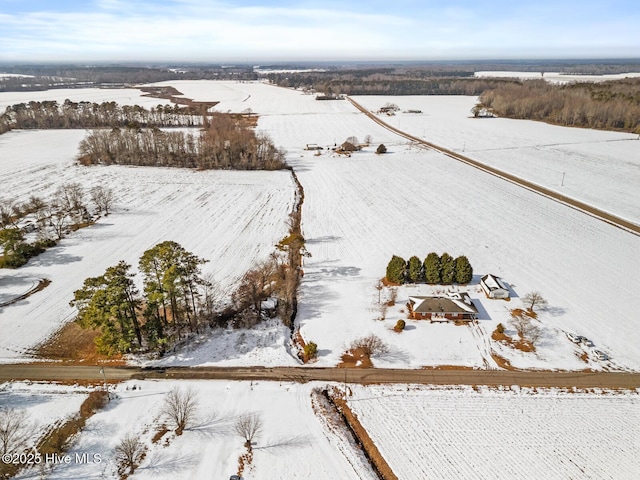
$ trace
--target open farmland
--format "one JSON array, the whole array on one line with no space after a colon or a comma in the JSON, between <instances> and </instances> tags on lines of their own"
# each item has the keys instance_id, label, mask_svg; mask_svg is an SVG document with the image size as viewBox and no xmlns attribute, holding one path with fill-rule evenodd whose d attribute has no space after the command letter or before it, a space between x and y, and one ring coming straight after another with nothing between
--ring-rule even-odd
<instances>
[{"instance_id":1,"label":"open farmland","mask_svg":"<svg viewBox=\"0 0 640 480\"><path fill-rule=\"evenodd\" d=\"M326 478L372 480L376 477L357 448L344 432L327 425L322 417L316 416L312 408L310 396L313 387L309 385L270 382L249 384L245 382L208 381L202 382L160 382L147 381L121 383L116 390L116 398L106 407L88 420L86 428L78 437L69 453L73 457L81 453L99 454L102 460L99 464L90 462L56 466L46 478L53 479L81 478L86 479L117 478L114 450L119 441L128 434L136 434L147 450L146 455L132 479L167 479L184 478L195 479L228 478L238 471L238 458L245 452L244 441L234 430L234 426L242 415L257 413L262 423L262 429L253 442L253 462L245 467L244 477L256 480ZM190 387L195 389L198 406L194 423L178 436L171 430L154 443L152 439L167 421L161 414L167 393L174 387L184 391ZM34 472L25 471L19 478L33 478Z\"/></svg>"},{"instance_id":2,"label":"open farmland","mask_svg":"<svg viewBox=\"0 0 640 480\"><path fill-rule=\"evenodd\" d=\"M634 134L555 126L541 122L496 118L473 118L471 110L477 101L477 97L453 96L358 96L353 99L374 113L387 103L395 103L401 110L394 116L380 115L382 120L401 130L499 169L627 219L635 223L640 224L640 137ZM405 113L410 109L421 110L422 113Z\"/></svg>"},{"instance_id":3,"label":"open farmland","mask_svg":"<svg viewBox=\"0 0 640 480\"><path fill-rule=\"evenodd\" d=\"M370 435L398 478L481 479L564 479L569 478L592 479L634 479L640 469L640 460L637 455L640 408L638 392L583 392L519 389L496 390L483 388L387 387L352 387L354 393L348 403Z\"/></svg>"},{"instance_id":4,"label":"open farmland","mask_svg":"<svg viewBox=\"0 0 640 480\"><path fill-rule=\"evenodd\" d=\"M638 237L441 155L413 145L376 124L345 101L318 101L304 93L259 83L203 82L171 82L185 95L198 101L219 100L217 111L251 111L260 114L258 129L267 132L286 152L304 187L303 230L311 257L305 260L297 323L305 340L319 344L319 366L335 365L352 340L374 332L390 346L390 352L373 360L377 366L411 368L440 365L454 365L478 368L496 367L490 356L493 349L518 368L581 369L638 369L640 365L634 303L639 285L633 274L640 268ZM204 270L213 273L223 296L228 295L237 279L256 259L265 258L286 231L285 219L293 201L293 184L286 172L196 172L108 167L84 169L70 164L81 132L13 132L0 138L2 153L19 160L24 170L7 163L2 167L12 191L23 197L33 189L51 192L58 183L81 178L114 186L121 200L115 213L92 228L81 230L24 268L6 275L50 278L55 281L42 292L1 312L10 334L2 358L16 358L74 314L66 304L86 276L98 274L121 257L135 264L140 252L157 242L171 237L198 255L211 260ZM425 256L432 251L468 256L477 276L490 272L503 276L517 296L539 289L550 304L538 317L544 332L536 353L525 354L493 343L488 338L498 322L508 322L508 309L521 305L517 298L508 303L478 298L480 321L477 329L412 321L402 335L390 329L402 316L408 290L382 322L375 287L392 254ZM291 364L293 359L286 353L284 329L246 335L221 331L196 348L171 356L165 364ZM443 125L461 122L459 128L433 129L435 142L458 135L482 140L490 123L500 120L513 135L491 137L494 147L517 148L518 140L529 146L540 143L540 124L513 120L468 118L471 98L423 98L424 102L439 102ZM575 131L574 147L588 149L593 143L614 149L604 157L613 159L618 148L635 148L633 141L603 142L603 136L619 134L545 126L545 141ZM372 145L346 159L322 149L319 156L303 149L308 142L328 147L355 135L362 141L368 134L373 138ZM582 361L583 352L563 336L568 331L584 335L612 357L611 362ZM635 198L631 187L637 166L631 161L616 164L628 198ZM596 205L604 208L613 179L603 176L601 190L588 182L581 191L596 191ZM561 168L574 162L574 154L559 149L555 160ZM596 158L584 164L585 176L597 177L600 169ZM20 333L35 322L48 328L38 330L37 340ZM519 174L524 177L537 174L535 164L523 163ZM390 152L382 156L373 154L378 143L386 144ZM64 281L42 271L44 259L54 255L47 267ZM176 225L171 233L163 225Z\"/></svg>"},{"instance_id":5,"label":"open farmland","mask_svg":"<svg viewBox=\"0 0 640 480\"><path fill-rule=\"evenodd\" d=\"M68 305L75 290L80 288L85 278L102 274L106 268L123 259L136 267L140 255L147 249L164 240L174 240L198 256L210 261L203 266L203 273L212 275L219 300L226 302L241 276L258 262L266 260L276 244L287 232L286 222L294 201L295 189L289 172L190 171L186 170L112 166L83 167L73 164L77 146L85 132L67 130L63 131L15 131L0 136L0 171L4 180L0 197L10 196L24 202L32 193L47 198L60 184L78 181L86 190L95 185L106 185L114 190L116 201L112 214L99 220L95 225L72 233L58 244L17 270L2 270L3 284L26 284L25 278L45 278L52 281L48 287L25 300L0 309L0 361L14 361L30 353L30 349L56 331L64 322L72 319L76 311Z\"/></svg>"}]
</instances>

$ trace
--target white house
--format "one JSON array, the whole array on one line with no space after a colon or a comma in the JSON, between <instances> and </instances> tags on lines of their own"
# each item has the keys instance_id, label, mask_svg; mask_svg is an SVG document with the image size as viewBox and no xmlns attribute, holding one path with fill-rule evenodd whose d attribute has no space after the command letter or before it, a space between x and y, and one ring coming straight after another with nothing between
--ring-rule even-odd
<instances>
[{"instance_id":1,"label":"white house","mask_svg":"<svg viewBox=\"0 0 640 480\"><path fill-rule=\"evenodd\" d=\"M505 285L500 278L491 274L487 274L481 278L480 284L482 289L489 298L494 298L505 299L510 297L509 289Z\"/></svg>"}]
</instances>

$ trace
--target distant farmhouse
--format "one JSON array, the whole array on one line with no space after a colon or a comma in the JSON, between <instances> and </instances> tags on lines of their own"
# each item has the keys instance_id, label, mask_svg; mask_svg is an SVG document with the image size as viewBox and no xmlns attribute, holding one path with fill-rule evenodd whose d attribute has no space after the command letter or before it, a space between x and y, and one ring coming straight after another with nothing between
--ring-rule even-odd
<instances>
[{"instance_id":1,"label":"distant farmhouse","mask_svg":"<svg viewBox=\"0 0 640 480\"><path fill-rule=\"evenodd\" d=\"M510 295L509 289L505 285L500 278L491 274L487 274L481 278L480 284L487 297L492 298L504 299L508 299Z\"/></svg>"},{"instance_id":2,"label":"distant farmhouse","mask_svg":"<svg viewBox=\"0 0 640 480\"><path fill-rule=\"evenodd\" d=\"M468 322L476 319L478 315L478 311L468 294L463 292L455 294L451 296L410 296L408 305L410 317L417 320L427 319L433 321L461 321Z\"/></svg>"}]
</instances>

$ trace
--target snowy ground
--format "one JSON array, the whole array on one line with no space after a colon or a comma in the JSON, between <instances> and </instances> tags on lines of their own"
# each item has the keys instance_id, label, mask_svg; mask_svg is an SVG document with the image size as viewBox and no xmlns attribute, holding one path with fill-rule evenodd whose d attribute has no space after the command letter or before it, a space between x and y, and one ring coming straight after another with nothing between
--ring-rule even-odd
<instances>
[{"instance_id":1,"label":"snowy ground","mask_svg":"<svg viewBox=\"0 0 640 480\"><path fill-rule=\"evenodd\" d=\"M82 387L61 385L50 383L13 382L0 384L0 409L14 409L26 413L28 425L27 425L29 437L26 443L30 446L34 446L42 435L52 426L69 418L78 413L81 405L87 396L88 390Z\"/></svg>"},{"instance_id":2,"label":"snowy ground","mask_svg":"<svg viewBox=\"0 0 640 480\"><path fill-rule=\"evenodd\" d=\"M640 224L640 137L635 134L556 126L534 121L497 118L472 118L471 110L477 102L477 97L465 96L355 96L354 100L374 112L387 103L395 103L401 110L394 116L381 115L382 120L406 132L538 184ZM422 113L404 113L410 109L419 109Z\"/></svg>"},{"instance_id":3,"label":"snowy ground","mask_svg":"<svg viewBox=\"0 0 640 480\"><path fill-rule=\"evenodd\" d=\"M0 92L0 114L4 113L6 107L23 102L36 101L50 101L54 100L61 104L67 99L76 102L87 101L99 103L114 101L121 105L137 105L149 108L172 103L168 100L144 96L144 92L137 89L128 88L124 89L75 88L73 89L54 89L45 91L23 92Z\"/></svg>"},{"instance_id":4,"label":"snowy ground","mask_svg":"<svg viewBox=\"0 0 640 480\"><path fill-rule=\"evenodd\" d=\"M234 426L238 418L246 414L258 414L264 428L254 441L252 465L245 469L244 478L254 480L326 478L372 480L376 478L357 449L342 436L334 432L313 412L310 394L315 385L305 385L270 382L258 383L213 381L187 382L143 381L120 384L117 388L117 397L105 408L89 419L85 428L70 450L69 455L99 454L101 463L72 462L68 465L59 465L48 475L47 479L84 479L115 478L114 448L123 437L130 433L138 435L148 449L145 458L131 479L163 479L188 478L193 480L229 477L237 472L239 456L246 452L243 439L234 432ZM154 445L151 440L165 420L161 417L165 396L175 386L185 391L189 387L196 389L199 406L195 423L180 436L170 432ZM33 472L25 472L20 478L33 478Z\"/></svg>"},{"instance_id":5,"label":"snowy ground","mask_svg":"<svg viewBox=\"0 0 640 480\"><path fill-rule=\"evenodd\" d=\"M492 367L491 350L509 359L516 368L581 369L640 369L640 335L635 327L635 299L639 285L634 273L640 269L639 238L429 150L417 147L377 125L345 101L318 101L304 93L253 82L169 82L194 100L219 100L218 111L251 111L260 114L258 129L269 133L277 145L284 147L305 189L303 228L310 254L301 288L298 323L305 339L319 344L319 366L335 365L352 340L374 332L389 344L391 352L374 360L375 365L405 368L439 365ZM0 168L12 190L26 196L34 187L51 191L58 182L83 177L90 183L107 181L122 195L121 207L101 225L80 231L38 260L10 275L44 276L43 265L59 277L46 290L0 312L0 322L14 341L1 343L1 357L15 359L35 340L21 333L31 324L48 333L74 313L66 304L86 276L98 274L121 257L135 264L140 253L154 243L171 237L212 262L206 266L225 287L233 283L251 260L267 254L285 230L284 220L294 198L291 180L284 172L195 172L116 168L80 169L69 164L82 133L72 132L13 132L0 137L0 151L25 166L15 173L13 163ZM373 109L393 100L404 109L420 107L425 114L401 114L389 120L417 135L422 131L431 140L480 160L508 158L482 151L489 149L522 150L526 153L514 172L542 183L539 164L566 171L567 187L578 164L584 173L574 192L577 197L631 218L640 218L637 207L638 144L624 134L565 128L508 119L469 119L472 97L360 97L356 99ZM401 335L390 330L399 318L406 318L403 299L381 322L375 285L393 254L424 257L432 251L468 256L476 272L475 284L483 273L496 273L510 284L515 297L507 307L521 306L517 297L538 289L550 304L538 317L544 333L536 353L526 355L488 340L497 323L509 320L505 304L476 297L481 314L478 328L411 322ZM292 364L284 343L286 331L277 325L266 325L260 333L220 331L195 346L165 359L164 364ZM370 134L372 145L346 159L324 150L317 156L303 147L311 142L328 148L352 135L362 140ZM570 343L563 334L568 331L587 336L613 359L609 362L581 361L583 349ZM548 156L542 146L558 143L572 144ZM390 148L384 157L373 154L379 142ZM168 222L178 224L175 237L161 227ZM602 162L611 166L602 172ZM245 226L250 236L240 234Z\"/></svg>"},{"instance_id":6,"label":"snowy ground","mask_svg":"<svg viewBox=\"0 0 640 480\"><path fill-rule=\"evenodd\" d=\"M451 387L377 386L367 387L353 386L349 404L399 479L437 478L442 479L541 479L635 479L640 469L640 459L638 455L640 423L640 392L617 392L613 391L577 392L539 389L535 391L514 387L501 390L482 388Z\"/></svg>"},{"instance_id":7,"label":"snowy ground","mask_svg":"<svg viewBox=\"0 0 640 480\"><path fill-rule=\"evenodd\" d=\"M220 298L226 300L243 274L258 262L266 260L276 244L287 232L286 219L293 205L295 189L289 172L196 171L115 166L103 167L83 167L75 165L73 160L84 131L66 130L62 131L15 131L0 136L0 170L4 183L0 196L25 202L32 193L47 198L60 184L77 181L87 190L94 185L107 185L113 189L117 200L112 214L99 220L96 225L78 230L18 270L1 270L2 284L9 290L15 290L29 278L48 278L52 284L25 300L0 308L0 361L7 362L26 357L32 347L53 333L76 313L69 305L75 290L81 287L85 278L102 274L107 267L123 259L135 267L141 254L147 249L164 240L175 240L188 250L209 261L203 268L203 273L212 275Z\"/></svg>"}]
</instances>

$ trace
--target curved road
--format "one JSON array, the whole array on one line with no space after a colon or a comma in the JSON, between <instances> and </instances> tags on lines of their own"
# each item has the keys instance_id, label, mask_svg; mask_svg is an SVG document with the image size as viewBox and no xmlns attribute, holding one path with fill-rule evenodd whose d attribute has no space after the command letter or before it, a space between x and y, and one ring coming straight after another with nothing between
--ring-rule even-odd
<instances>
[{"instance_id":1,"label":"curved road","mask_svg":"<svg viewBox=\"0 0 640 480\"><path fill-rule=\"evenodd\" d=\"M518 385L526 387L626 388L640 388L640 373L606 372L574 372L532 371L424 369L415 370L395 369L348 369L333 367L326 368L302 367L174 367L163 369L145 369L133 367L103 367L106 378L109 382L136 379L207 379L256 381L260 380L293 382L326 381L364 384L385 383L405 384L410 383L442 385L471 385L504 386ZM0 365L0 381L19 380L74 382L78 381L103 382L103 377L100 366L87 366L52 364L14 364L12 365Z\"/></svg>"},{"instance_id":2,"label":"curved road","mask_svg":"<svg viewBox=\"0 0 640 480\"><path fill-rule=\"evenodd\" d=\"M437 145L393 127L382 120L349 97L346 97L354 106L377 124L407 139L439 152L449 157L515 184L563 204L631 233L640 236L640 225L634 223L622 218L592 206L526 180L498 169L477 161L453 151Z\"/></svg>"}]
</instances>

